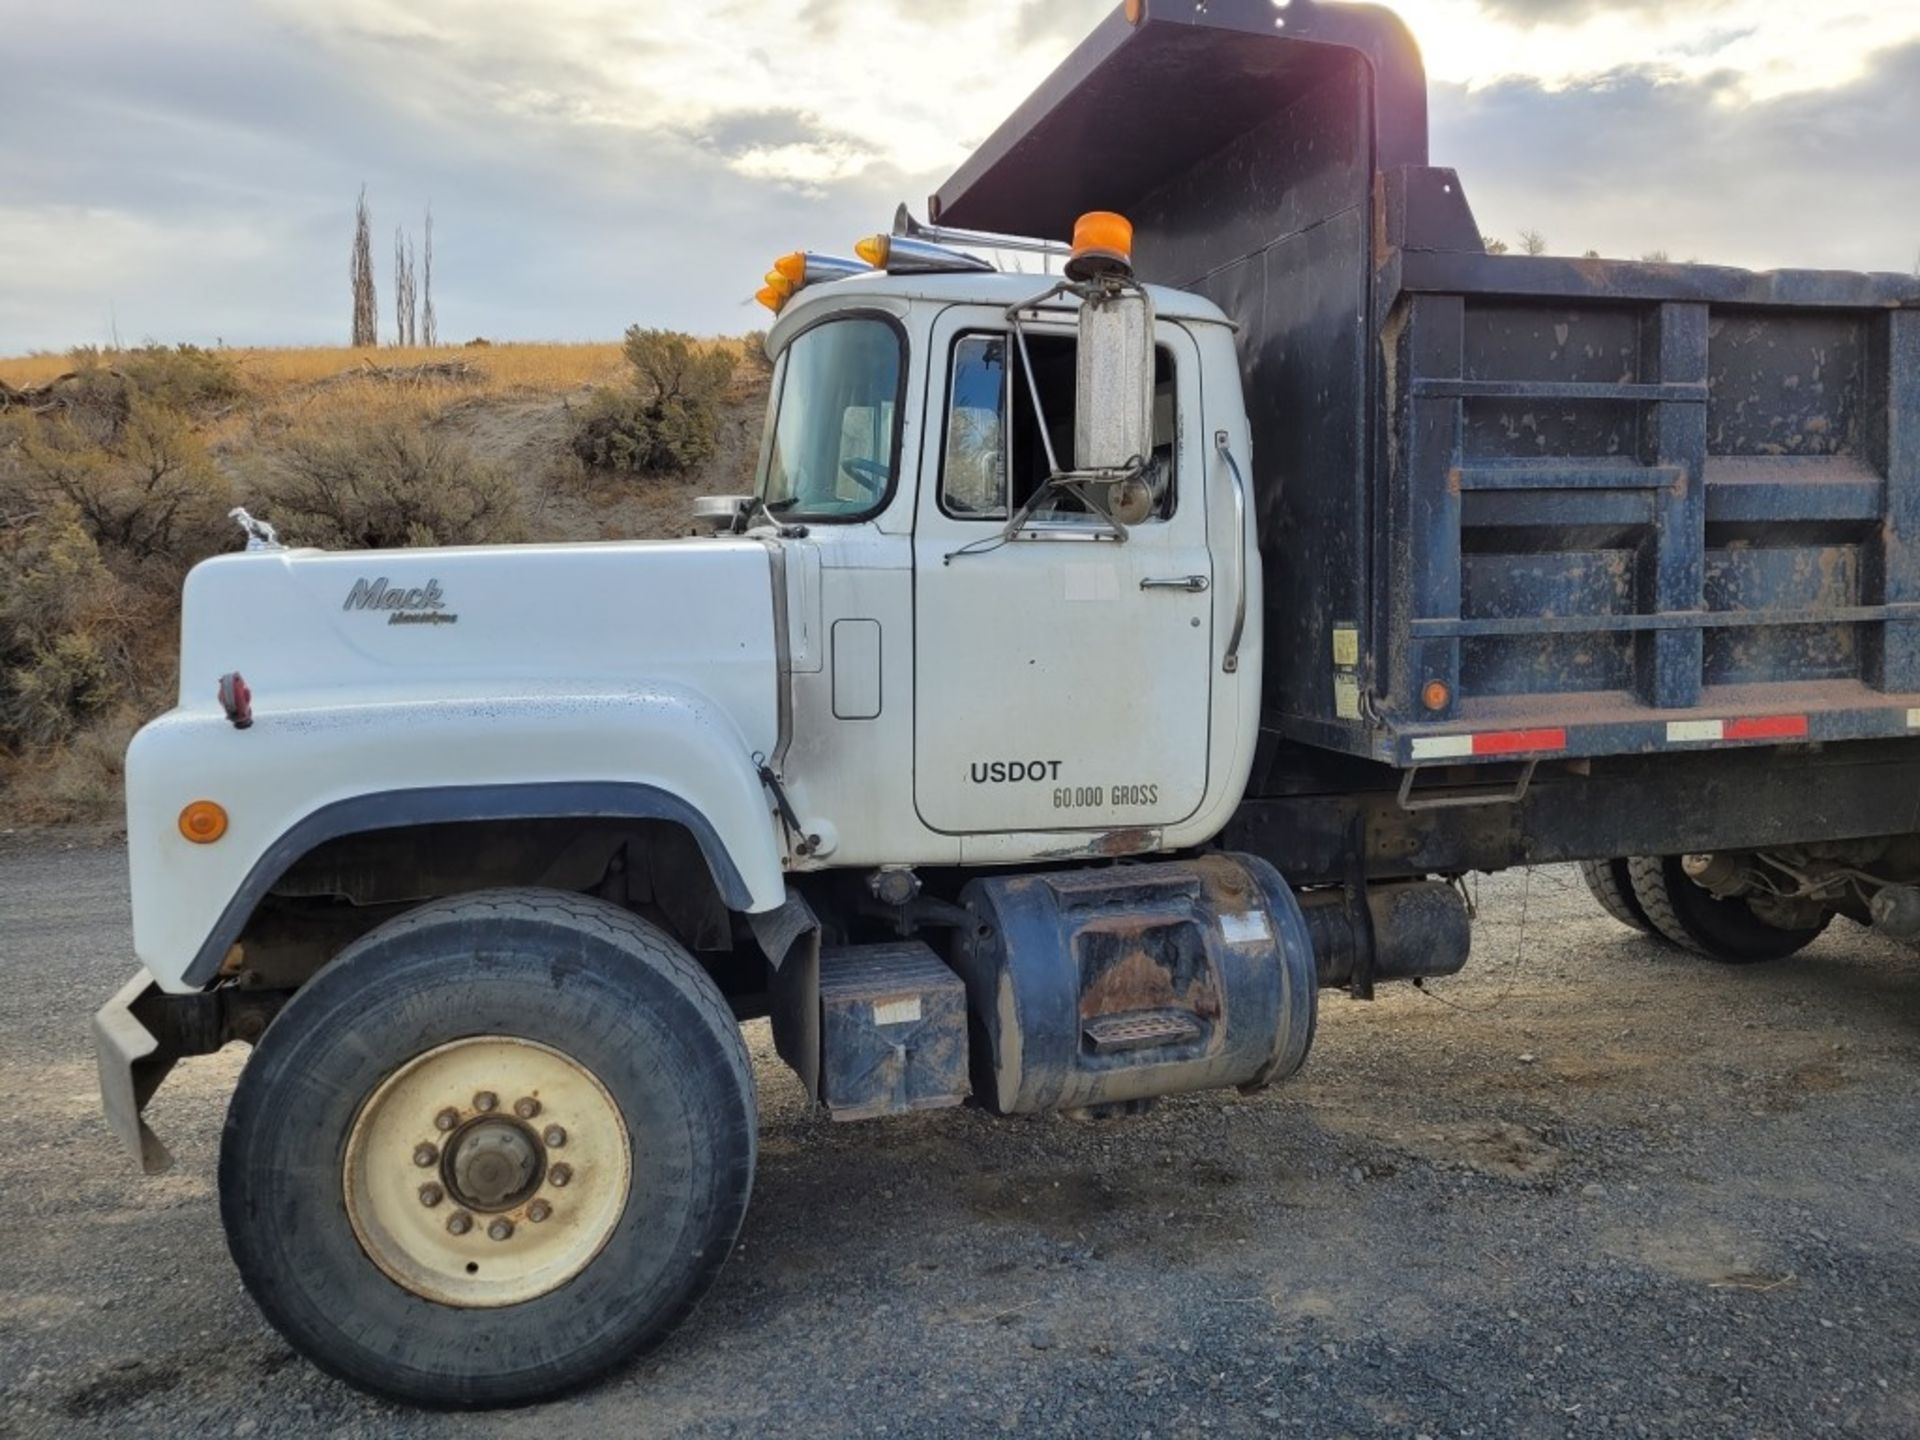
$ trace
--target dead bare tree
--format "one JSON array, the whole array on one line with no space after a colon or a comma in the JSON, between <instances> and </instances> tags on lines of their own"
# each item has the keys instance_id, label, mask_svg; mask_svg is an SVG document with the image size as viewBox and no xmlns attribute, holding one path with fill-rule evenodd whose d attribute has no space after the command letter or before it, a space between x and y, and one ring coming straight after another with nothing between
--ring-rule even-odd
<instances>
[{"instance_id":1,"label":"dead bare tree","mask_svg":"<svg viewBox=\"0 0 1920 1440\"><path fill-rule=\"evenodd\" d=\"M377 346L377 301L371 245L371 225L364 184L358 199L350 265L353 309L352 313L351 344L356 348Z\"/></svg>"},{"instance_id":2,"label":"dead bare tree","mask_svg":"<svg viewBox=\"0 0 1920 1440\"><path fill-rule=\"evenodd\" d=\"M395 346L411 348L417 341L417 288L414 270L414 254L412 244L402 228L397 227L394 236L395 314Z\"/></svg>"},{"instance_id":3,"label":"dead bare tree","mask_svg":"<svg viewBox=\"0 0 1920 1440\"><path fill-rule=\"evenodd\" d=\"M423 255L424 259L421 319L422 343L426 348L435 348L438 342L437 322L432 293L433 265L433 220L430 204L425 211Z\"/></svg>"}]
</instances>

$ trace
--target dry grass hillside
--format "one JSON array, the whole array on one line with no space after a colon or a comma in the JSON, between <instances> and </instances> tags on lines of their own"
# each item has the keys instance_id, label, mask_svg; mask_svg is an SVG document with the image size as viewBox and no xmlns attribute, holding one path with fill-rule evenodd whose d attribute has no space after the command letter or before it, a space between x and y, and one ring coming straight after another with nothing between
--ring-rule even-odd
<instances>
[{"instance_id":1,"label":"dry grass hillside","mask_svg":"<svg viewBox=\"0 0 1920 1440\"><path fill-rule=\"evenodd\" d=\"M276 524L287 543L334 547L662 537L688 532L695 495L739 490L750 482L768 381L756 340L704 340L633 330L624 344L484 344L428 350L146 348L0 359L0 822L10 826L115 818L119 810L120 758L132 729L172 701L180 579L196 560L243 543L226 511L239 504Z\"/></svg>"}]
</instances>

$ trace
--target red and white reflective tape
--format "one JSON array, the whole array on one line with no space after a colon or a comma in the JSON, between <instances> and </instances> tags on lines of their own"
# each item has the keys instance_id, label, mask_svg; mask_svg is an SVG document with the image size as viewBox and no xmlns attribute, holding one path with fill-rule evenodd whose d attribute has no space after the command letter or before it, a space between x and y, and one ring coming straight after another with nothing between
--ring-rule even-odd
<instances>
[{"instance_id":1,"label":"red and white reflective tape","mask_svg":"<svg viewBox=\"0 0 1920 1440\"><path fill-rule=\"evenodd\" d=\"M1412 741L1411 758L1414 762L1496 756L1515 756L1563 751L1567 745L1566 729L1533 730L1416 738Z\"/></svg>"},{"instance_id":2,"label":"red and white reflective tape","mask_svg":"<svg viewBox=\"0 0 1920 1440\"><path fill-rule=\"evenodd\" d=\"M1725 720L1694 720L1669 722L1666 730L1668 742L1674 744L1714 743L1805 738L1810 731L1806 715L1783 715Z\"/></svg>"}]
</instances>

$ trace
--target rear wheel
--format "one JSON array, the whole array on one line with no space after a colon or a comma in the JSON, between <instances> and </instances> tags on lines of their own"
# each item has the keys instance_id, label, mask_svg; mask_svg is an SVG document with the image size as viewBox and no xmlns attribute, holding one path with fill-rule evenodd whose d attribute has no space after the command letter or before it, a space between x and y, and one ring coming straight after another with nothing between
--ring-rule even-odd
<instances>
[{"instance_id":1,"label":"rear wheel","mask_svg":"<svg viewBox=\"0 0 1920 1440\"><path fill-rule=\"evenodd\" d=\"M1581 862L1579 868L1592 895L1606 913L1618 922L1644 934L1658 933L1634 894L1628 859L1619 859Z\"/></svg>"},{"instance_id":2,"label":"rear wheel","mask_svg":"<svg viewBox=\"0 0 1920 1440\"><path fill-rule=\"evenodd\" d=\"M1823 932L1831 917L1826 915L1810 927L1781 927L1764 920L1743 897L1721 899L1693 881L1687 874L1680 857L1637 857L1627 862L1634 898L1659 935L1682 947L1725 964L1747 964L1780 959L1802 950Z\"/></svg>"},{"instance_id":3,"label":"rear wheel","mask_svg":"<svg viewBox=\"0 0 1920 1440\"><path fill-rule=\"evenodd\" d=\"M410 1403L468 1407L522 1403L580 1385L619 1364L680 1320L710 1285L739 1231L755 1161L755 1106L747 1050L722 996L689 954L658 929L603 901L543 891L494 891L429 904L369 934L330 964L275 1019L240 1079L222 1138L221 1215L243 1280L271 1322L305 1355L351 1384Z\"/></svg>"}]
</instances>

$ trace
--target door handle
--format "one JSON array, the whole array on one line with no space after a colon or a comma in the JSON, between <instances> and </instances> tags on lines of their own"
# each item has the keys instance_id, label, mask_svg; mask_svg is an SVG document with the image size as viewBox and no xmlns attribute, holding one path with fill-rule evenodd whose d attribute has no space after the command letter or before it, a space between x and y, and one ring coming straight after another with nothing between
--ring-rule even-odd
<instances>
[{"instance_id":1,"label":"door handle","mask_svg":"<svg viewBox=\"0 0 1920 1440\"><path fill-rule=\"evenodd\" d=\"M1223 672L1230 674L1238 674L1240 663L1239 653L1245 630L1249 583L1246 483L1231 450L1228 432L1222 429L1214 434L1216 448L1228 467L1232 477L1236 524L1236 577L1235 616L1222 664Z\"/></svg>"},{"instance_id":2,"label":"door handle","mask_svg":"<svg viewBox=\"0 0 1920 1440\"><path fill-rule=\"evenodd\" d=\"M1203 575L1190 575L1178 577L1141 579L1140 590L1175 590L1187 593L1204 593L1210 589L1210 579Z\"/></svg>"}]
</instances>

